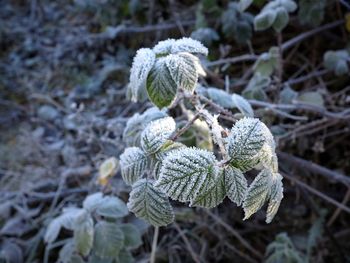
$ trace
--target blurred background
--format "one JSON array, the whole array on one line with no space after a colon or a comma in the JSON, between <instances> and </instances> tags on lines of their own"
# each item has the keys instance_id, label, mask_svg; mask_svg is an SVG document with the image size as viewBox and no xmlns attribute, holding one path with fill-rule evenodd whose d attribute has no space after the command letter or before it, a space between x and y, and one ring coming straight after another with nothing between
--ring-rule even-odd
<instances>
[{"instance_id":1,"label":"blurred background","mask_svg":"<svg viewBox=\"0 0 350 263\"><path fill-rule=\"evenodd\" d=\"M79 206L87 195L99 191L113 194L126 201L130 190L121 180L120 171L105 184L99 181L99 168L102 162L112 156L118 158L126 146L122 136L127 121L135 112L142 112L152 106L149 101L132 103L127 93L130 65L138 48L153 47L158 41L172 38L191 37L200 41L209 48L209 56L201 61L208 75L199 81L204 85L243 95L251 102L257 116L270 127L278 143L279 164L284 178L284 198L277 216L271 224L264 224L265 211L260 211L249 220L243 221L243 210L227 200L212 210L187 207L183 204L175 203L176 223L160 229L156 258L158 262L350 262L350 131L350 78L349 74L350 4L345 0L299 0L299 9L290 15L288 26L278 35L272 29L259 32L254 31L253 20L267 1L257 0L244 12L239 10L235 1L193 0L0 0L0 262L63 262L58 253L60 246L51 248L49 254L43 239L48 222L70 203ZM272 72L268 81L254 78L258 57L265 52L264 64L272 63L268 57L270 48L278 45L283 48L284 67L280 84ZM131 251L135 262L148 262L153 235L153 228L137 220L132 213L122 220L137 225L142 234L142 245ZM341 68L333 69L324 59L325 52L342 50L345 57ZM295 99L304 106L279 108L273 105L292 105ZM68 231L60 234L61 240L70 235Z\"/></svg>"}]
</instances>

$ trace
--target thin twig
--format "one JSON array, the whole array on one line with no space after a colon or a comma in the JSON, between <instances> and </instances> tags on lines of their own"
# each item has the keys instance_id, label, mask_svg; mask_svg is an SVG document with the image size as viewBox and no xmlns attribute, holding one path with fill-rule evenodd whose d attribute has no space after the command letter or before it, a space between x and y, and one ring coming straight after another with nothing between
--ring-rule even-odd
<instances>
[{"instance_id":1,"label":"thin twig","mask_svg":"<svg viewBox=\"0 0 350 263\"><path fill-rule=\"evenodd\" d=\"M242 236L229 225L222 220L222 219L211 212L209 210L203 209L203 211L209 215L211 217L218 223L222 226L229 232L239 240L245 248L246 248L253 254L260 259L263 258L263 255L258 251L251 246Z\"/></svg>"},{"instance_id":2,"label":"thin twig","mask_svg":"<svg viewBox=\"0 0 350 263\"><path fill-rule=\"evenodd\" d=\"M350 177L331 170L317 164L289 154L281 152L278 152L278 157L283 160L286 161L286 160L292 163L294 163L298 167L302 169L306 169L317 174L319 174L330 180L335 181L341 182L342 183L349 187L350 185Z\"/></svg>"},{"instance_id":3,"label":"thin twig","mask_svg":"<svg viewBox=\"0 0 350 263\"><path fill-rule=\"evenodd\" d=\"M350 208L337 201L330 197L326 195L314 188L301 181L296 178L289 175L283 172L281 172L282 175L289 180L295 182L295 183L309 191L311 193L319 197L327 202L331 204L350 214Z\"/></svg>"},{"instance_id":4,"label":"thin twig","mask_svg":"<svg viewBox=\"0 0 350 263\"><path fill-rule=\"evenodd\" d=\"M329 220L328 219L327 226L331 226L338 216L340 214L341 210L340 208L337 208ZM345 205L349 201L350 197L350 189L349 187L343 199L342 204Z\"/></svg>"},{"instance_id":5,"label":"thin twig","mask_svg":"<svg viewBox=\"0 0 350 263\"><path fill-rule=\"evenodd\" d=\"M327 30L343 25L344 21L345 20L337 20L337 21L318 27L309 31L303 33L294 38L291 39L282 44L282 50L284 51L292 47L296 44L306 39L307 38L326 30Z\"/></svg>"},{"instance_id":6,"label":"thin twig","mask_svg":"<svg viewBox=\"0 0 350 263\"><path fill-rule=\"evenodd\" d=\"M159 227L154 227L154 234L152 243L152 247L150 259L150 263L155 263L156 256L157 244L159 232Z\"/></svg>"},{"instance_id":7,"label":"thin twig","mask_svg":"<svg viewBox=\"0 0 350 263\"><path fill-rule=\"evenodd\" d=\"M179 225L175 222L174 221L174 226L178 232L180 236L183 240L186 245L186 247L190 254L194 262L199 263L200 263L200 261L199 257L194 251L188 239L181 229Z\"/></svg>"}]
</instances>

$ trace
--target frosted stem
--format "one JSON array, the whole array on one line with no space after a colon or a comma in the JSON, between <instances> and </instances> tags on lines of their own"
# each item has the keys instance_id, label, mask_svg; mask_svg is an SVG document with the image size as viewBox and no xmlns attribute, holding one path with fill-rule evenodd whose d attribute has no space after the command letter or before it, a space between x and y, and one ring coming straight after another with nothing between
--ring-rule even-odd
<instances>
[{"instance_id":1,"label":"frosted stem","mask_svg":"<svg viewBox=\"0 0 350 263\"><path fill-rule=\"evenodd\" d=\"M155 263L155 258L157 247L157 243L159 232L159 227L154 227L154 235L152 244L152 248L150 260L150 263Z\"/></svg>"}]
</instances>

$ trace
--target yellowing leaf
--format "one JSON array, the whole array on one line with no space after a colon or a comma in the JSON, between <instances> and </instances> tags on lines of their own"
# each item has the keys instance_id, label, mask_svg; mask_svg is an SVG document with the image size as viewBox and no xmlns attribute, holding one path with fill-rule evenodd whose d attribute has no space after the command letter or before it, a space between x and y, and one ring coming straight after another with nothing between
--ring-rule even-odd
<instances>
[{"instance_id":1,"label":"yellowing leaf","mask_svg":"<svg viewBox=\"0 0 350 263\"><path fill-rule=\"evenodd\" d=\"M119 166L119 164L118 160L114 157L111 157L107 159L100 165L99 170L98 183L103 186L105 186L108 182L109 178L113 177L116 173Z\"/></svg>"}]
</instances>

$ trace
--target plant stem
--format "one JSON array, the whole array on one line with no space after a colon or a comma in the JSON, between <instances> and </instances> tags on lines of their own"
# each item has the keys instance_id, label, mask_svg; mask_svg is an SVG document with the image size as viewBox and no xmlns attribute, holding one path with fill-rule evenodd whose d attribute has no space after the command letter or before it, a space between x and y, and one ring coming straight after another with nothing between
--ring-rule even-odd
<instances>
[{"instance_id":1,"label":"plant stem","mask_svg":"<svg viewBox=\"0 0 350 263\"><path fill-rule=\"evenodd\" d=\"M151 255L150 259L150 263L155 263L155 259L157 247L157 244L159 232L159 227L154 227L154 233L152 245Z\"/></svg>"}]
</instances>

